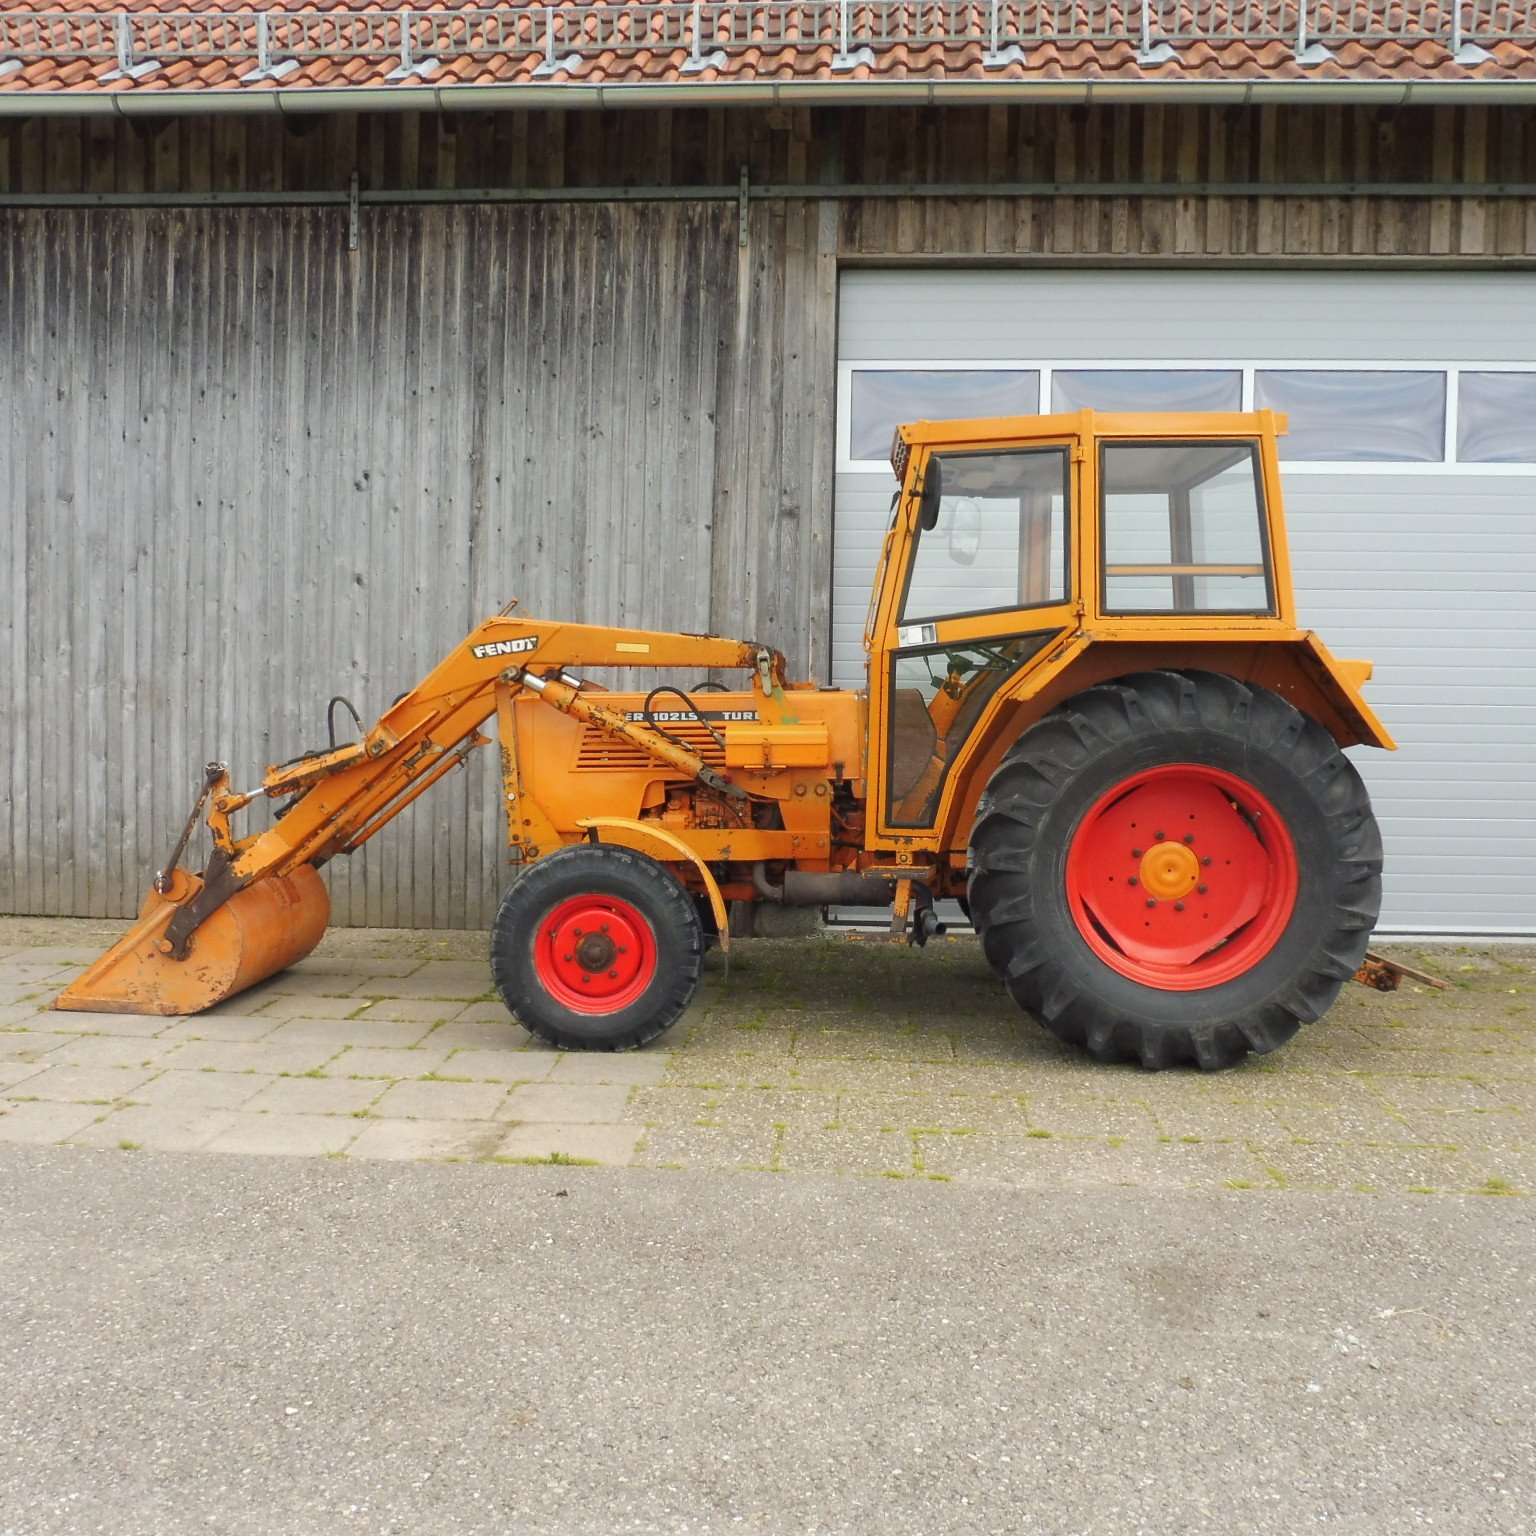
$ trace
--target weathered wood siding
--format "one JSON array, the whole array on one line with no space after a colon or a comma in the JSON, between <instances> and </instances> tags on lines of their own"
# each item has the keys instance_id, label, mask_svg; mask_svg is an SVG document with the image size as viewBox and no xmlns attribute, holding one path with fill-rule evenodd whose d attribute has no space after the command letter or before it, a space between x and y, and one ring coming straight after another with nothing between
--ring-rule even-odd
<instances>
[{"instance_id":1,"label":"weathered wood siding","mask_svg":"<svg viewBox=\"0 0 1536 1536\"><path fill-rule=\"evenodd\" d=\"M1204 108L1121 106L1102 109L993 109L951 114L921 113L884 125L866 115L844 154L841 172L848 182L940 183L985 182L1190 186L1189 194L851 200L844 207L839 253L849 258L944 257L1249 261L1536 257L1536 200L1478 195L1478 186L1536 183L1536 114L1516 108ZM1266 196L1265 188L1347 183L1388 187L1425 182L1444 183L1448 195ZM1207 186L1243 186L1243 194L1204 195Z\"/></svg>"},{"instance_id":2,"label":"weathered wood siding","mask_svg":"<svg viewBox=\"0 0 1536 1536\"><path fill-rule=\"evenodd\" d=\"M843 200L839 250L847 257L956 256L1299 258L1536 257L1536 201L1477 194L1477 187L1536 183L1536 114L1521 106L1127 106L609 111L139 119L0 119L0 193L35 191L117 193L337 191L356 170L364 188L440 192L458 189L734 186L744 165L757 185L1053 183L1190 185L1191 195ZM1446 196L1265 196L1265 187L1333 183L1442 183ZM1201 196L1204 184L1250 188L1243 195Z\"/></svg>"},{"instance_id":3,"label":"weathered wood siding","mask_svg":"<svg viewBox=\"0 0 1536 1536\"><path fill-rule=\"evenodd\" d=\"M0 219L0 563L6 585L4 711L7 791L0 833L0 910L124 915L173 841L205 759L226 758L245 787L265 764L325 742L325 700L345 693L370 717L421 676L478 619L516 594L526 609L586 620L773 636L804 666L824 669L830 621L828 509L812 493L829 468L833 336L806 317L832 305L818 285L814 224L765 208L750 251L739 250L733 211L695 206L384 210L354 256L332 214L289 210L11 215ZM504 877L498 801L488 752L329 875L339 921L460 926L487 922Z\"/></svg>"},{"instance_id":4,"label":"weathered wood siding","mask_svg":"<svg viewBox=\"0 0 1536 1536\"><path fill-rule=\"evenodd\" d=\"M0 911L126 915L173 839L206 757L227 757L244 787L265 763L322 742L325 699L339 691L370 715L417 678L477 618L516 594L528 609L604 621L738 632L776 642L811 675L827 674L837 269L840 261L1384 261L1536 259L1536 205L1477 189L1536 180L1536 115L1519 109L1015 108L117 120L0 120L0 555L5 799L0 821ZM501 827L488 754L330 875L340 922L485 924L503 883ZM350 252L345 208L15 209L6 194L338 191L355 171L371 190L734 187L742 165L755 185L825 186L826 197L754 201L743 247L733 200L364 207L357 252ZM1431 178L1445 196L1282 196L1264 189L1322 180L1386 184ZM1189 193L978 196L978 184L1187 184ZM898 184L951 185L949 197L860 197L839 189Z\"/></svg>"}]
</instances>

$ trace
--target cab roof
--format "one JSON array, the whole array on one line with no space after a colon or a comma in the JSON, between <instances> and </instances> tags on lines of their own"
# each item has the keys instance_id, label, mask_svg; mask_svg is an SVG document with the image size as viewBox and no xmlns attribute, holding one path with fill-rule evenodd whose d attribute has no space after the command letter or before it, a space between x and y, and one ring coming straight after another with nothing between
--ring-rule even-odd
<instances>
[{"instance_id":1,"label":"cab roof","mask_svg":"<svg viewBox=\"0 0 1536 1536\"><path fill-rule=\"evenodd\" d=\"M1282 413L1263 409L1251 412L1172 412L1112 413L1087 410L1060 414L911 422L897 426L896 443L911 446L940 444L945 446L1036 439L1127 437L1179 438L1248 437L1285 434L1289 419Z\"/></svg>"}]
</instances>

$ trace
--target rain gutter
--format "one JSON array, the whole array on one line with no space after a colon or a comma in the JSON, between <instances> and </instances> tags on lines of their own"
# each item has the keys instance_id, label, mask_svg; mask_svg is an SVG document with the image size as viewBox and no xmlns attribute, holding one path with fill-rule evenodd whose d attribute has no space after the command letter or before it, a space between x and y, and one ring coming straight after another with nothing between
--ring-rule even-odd
<instances>
[{"instance_id":1,"label":"rain gutter","mask_svg":"<svg viewBox=\"0 0 1536 1536\"><path fill-rule=\"evenodd\" d=\"M136 88L44 91L0 89L0 116L147 116L415 112L801 106L928 106L1064 104L1362 105L1366 106L1536 104L1536 80L1332 80L1018 80L681 82L656 84L549 82L512 85L410 85L174 90Z\"/></svg>"}]
</instances>

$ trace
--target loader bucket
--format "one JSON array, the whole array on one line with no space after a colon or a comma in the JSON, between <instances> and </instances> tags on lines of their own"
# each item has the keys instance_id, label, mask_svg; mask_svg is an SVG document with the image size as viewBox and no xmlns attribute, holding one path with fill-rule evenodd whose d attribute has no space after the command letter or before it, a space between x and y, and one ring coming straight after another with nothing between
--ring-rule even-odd
<instances>
[{"instance_id":1,"label":"loader bucket","mask_svg":"<svg viewBox=\"0 0 1536 1536\"><path fill-rule=\"evenodd\" d=\"M244 888L211 913L193 933L185 960L176 960L162 951L162 936L179 904L151 892L135 924L105 955L91 965L54 1000L54 1009L159 1015L182 1015L198 1013L260 982L310 954L324 933L329 919L329 897L324 883L314 867L304 864L286 876L267 876Z\"/></svg>"}]
</instances>

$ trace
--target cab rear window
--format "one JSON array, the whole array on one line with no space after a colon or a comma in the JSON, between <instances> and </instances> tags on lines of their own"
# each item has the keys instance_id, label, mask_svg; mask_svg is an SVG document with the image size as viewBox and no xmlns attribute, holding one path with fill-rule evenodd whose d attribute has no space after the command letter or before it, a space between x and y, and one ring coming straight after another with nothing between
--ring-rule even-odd
<instances>
[{"instance_id":1,"label":"cab rear window","mask_svg":"<svg viewBox=\"0 0 1536 1536\"><path fill-rule=\"evenodd\" d=\"M1252 442L1117 442L1101 445L1102 608L1113 614L1174 613L1270 614L1274 603L1257 444Z\"/></svg>"}]
</instances>

